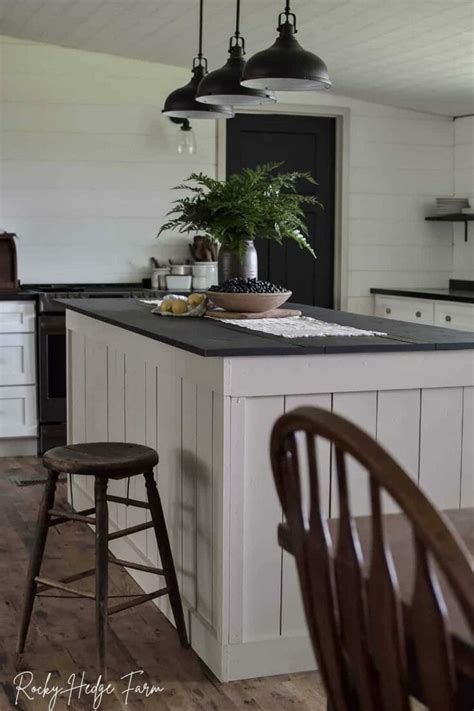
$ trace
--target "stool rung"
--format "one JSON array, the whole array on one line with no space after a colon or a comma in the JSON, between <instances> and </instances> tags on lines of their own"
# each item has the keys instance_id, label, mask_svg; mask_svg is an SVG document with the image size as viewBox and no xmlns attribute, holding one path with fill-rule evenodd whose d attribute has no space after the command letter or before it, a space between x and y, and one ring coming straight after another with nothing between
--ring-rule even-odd
<instances>
[{"instance_id":1,"label":"stool rung","mask_svg":"<svg viewBox=\"0 0 474 711\"><path fill-rule=\"evenodd\" d=\"M113 540L124 536L131 535L138 532L148 529L154 526L154 523L152 521L134 526L118 531L108 534L108 540Z\"/></svg>"},{"instance_id":2,"label":"stool rung","mask_svg":"<svg viewBox=\"0 0 474 711\"><path fill-rule=\"evenodd\" d=\"M59 581L55 581L44 578L39 577L35 577L35 582L39 583L43 586L49 588L53 588L68 592L77 596L91 599L95 600L95 594L86 592L68 586Z\"/></svg>"},{"instance_id":3,"label":"stool rung","mask_svg":"<svg viewBox=\"0 0 474 711\"><path fill-rule=\"evenodd\" d=\"M112 495L107 495L107 501L123 504L127 506L132 506L149 510L149 503L145 502L134 499Z\"/></svg>"},{"instance_id":4,"label":"stool rung","mask_svg":"<svg viewBox=\"0 0 474 711\"><path fill-rule=\"evenodd\" d=\"M159 575L164 575L164 571L161 569L148 566L131 562L118 559L114 558L109 558L109 562L116 565L123 567L128 568Z\"/></svg>"},{"instance_id":5,"label":"stool rung","mask_svg":"<svg viewBox=\"0 0 474 711\"><path fill-rule=\"evenodd\" d=\"M51 509L47 512L51 516L56 516L57 518L49 522L49 527L55 526L63 523L69 521L77 521L90 524L95 525L96 519L86 515L95 512L95 508L91 508L77 513L72 513L61 511L62 510Z\"/></svg>"},{"instance_id":6,"label":"stool rung","mask_svg":"<svg viewBox=\"0 0 474 711\"><path fill-rule=\"evenodd\" d=\"M57 582L64 584L77 581L91 576L95 574L95 567L87 570L73 574L64 578ZM37 593L42 592L46 589L46 586L40 585L37 589Z\"/></svg>"},{"instance_id":7,"label":"stool rung","mask_svg":"<svg viewBox=\"0 0 474 711\"><path fill-rule=\"evenodd\" d=\"M108 616L116 613L136 606L146 602L153 599L169 594L169 589L170 588L166 587L152 593L142 595L138 595L135 599L131 601L118 604L113 606L108 609Z\"/></svg>"}]
</instances>

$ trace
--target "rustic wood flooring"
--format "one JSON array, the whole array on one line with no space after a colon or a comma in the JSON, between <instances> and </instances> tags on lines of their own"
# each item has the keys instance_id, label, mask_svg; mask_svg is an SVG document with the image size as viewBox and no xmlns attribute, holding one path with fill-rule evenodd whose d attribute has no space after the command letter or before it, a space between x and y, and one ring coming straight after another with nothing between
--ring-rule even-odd
<instances>
[{"instance_id":1,"label":"rustic wood flooring","mask_svg":"<svg viewBox=\"0 0 474 711\"><path fill-rule=\"evenodd\" d=\"M85 673L84 681L96 682L95 659L94 602L85 599L62 600L45 598L36 601L25 652L18 664L14 653L19 614L21 607L27 566L42 489L41 485L18 486L16 481L21 479L34 480L44 475L39 459L25 458L0 458L0 711L45 711L51 701L51 694L44 697L29 692L30 686L19 694L17 705L14 677L21 670L34 673L34 683L38 686L47 680L49 689L54 686L67 689L81 681L81 674ZM114 616L110 622L109 643L109 682L115 691L104 695L98 709L105 711L229 711L246 708L256 711L326 711L323 687L316 673L297 674L221 684L204 666L192 650L183 650L179 645L175 629L151 602ZM42 571L42 576L57 579L92 566L94 557L94 535L88 527L73 522L51 529ZM79 699L79 693L65 694L59 696L54 711L83 711L93 709L93 695L84 690ZM139 592L137 585L127 573L116 566L110 566L111 594ZM127 700L123 691L145 683L161 687L162 691L151 695L130 691ZM66 483L58 485L57 504L65 505ZM144 669L144 675L134 675L132 684L122 676ZM94 583L89 580L76 585L89 590ZM26 673L21 682L26 688L29 677Z\"/></svg>"}]
</instances>

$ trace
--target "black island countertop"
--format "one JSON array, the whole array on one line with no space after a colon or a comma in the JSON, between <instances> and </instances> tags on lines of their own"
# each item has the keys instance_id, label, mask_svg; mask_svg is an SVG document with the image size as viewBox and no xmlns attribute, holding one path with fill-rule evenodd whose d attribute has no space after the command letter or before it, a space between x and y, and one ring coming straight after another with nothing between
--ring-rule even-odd
<instances>
[{"instance_id":1,"label":"black island countertop","mask_svg":"<svg viewBox=\"0 0 474 711\"><path fill-rule=\"evenodd\" d=\"M303 314L328 322L368 330L385 332L388 336L333 336L290 339L252 331L224 322L206 318L180 318L164 317L151 313L152 306L143 303L136 299L67 299L62 302L67 309L181 349L206 357L263 356L398 351L465 349L474 349L474 332L465 332L320 308L290 304L286 306L302 309Z\"/></svg>"}]
</instances>

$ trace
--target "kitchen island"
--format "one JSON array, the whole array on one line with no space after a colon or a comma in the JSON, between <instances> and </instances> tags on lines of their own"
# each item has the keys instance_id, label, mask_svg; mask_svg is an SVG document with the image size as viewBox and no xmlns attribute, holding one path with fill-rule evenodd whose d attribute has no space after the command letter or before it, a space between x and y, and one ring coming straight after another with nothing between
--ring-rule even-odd
<instances>
[{"instance_id":1,"label":"kitchen island","mask_svg":"<svg viewBox=\"0 0 474 711\"><path fill-rule=\"evenodd\" d=\"M64 302L67 309L68 383L68 441L132 441L155 447L159 452L158 482L167 520L192 647L221 681L313 669L314 660L306 629L293 559L279 548L275 532L282 516L272 477L269 456L269 435L274 422L280 414L300 405L317 405L347 416L385 445L441 509L474 506L474 334L302 306L303 313L334 323L385 332L386 336L340 336L288 339L262 334L210 319L166 318L149 313L151 307L132 299L68 300ZM111 549L119 558L147 564L157 563L156 544L150 531L141 531L129 540L111 541ZM329 515L338 515L330 447L322 443L319 450L322 497ZM111 530L143 523L147 512L110 503ZM356 466L350 468L353 511L361 515L368 512L367 482ZM93 496L93 481L75 476L72 505L77 509L89 507ZM145 499L144 483L137 477L131 480L130 498ZM147 593L157 584L141 571L130 571ZM126 482L110 482L110 493L124 495ZM160 608L170 618L167 601L159 601ZM386 510L395 510L388 501Z\"/></svg>"}]
</instances>

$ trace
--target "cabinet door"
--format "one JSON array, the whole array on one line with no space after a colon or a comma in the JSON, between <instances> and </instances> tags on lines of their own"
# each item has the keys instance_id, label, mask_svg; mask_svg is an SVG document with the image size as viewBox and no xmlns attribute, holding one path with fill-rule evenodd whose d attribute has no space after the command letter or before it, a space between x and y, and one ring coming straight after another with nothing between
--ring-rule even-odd
<instances>
[{"instance_id":1,"label":"cabinet door","mask_svg":"<svg viewBox=\"0 0 474 711\"><path fill-rule=\"evenodd\" d=\"M0 333L33 333L35 330L35 306L34 302L16 301L0 301Z\"/></svg>"},{"instance_id":2,"label":"cabinet door","mask_svg":"<svg viewBox=\"0 0 474 711\"><path fill-rule=\"evenodd\" d=\"M36 381L35 374L35 338L34 334L10 333L8 334L0 334L0 386L7 385L34 385Z\"/></svg>"},{"instance_id":3,"label":"cabinet door","mask_svg":"<svg viewBox=\"0 0 474 711\"><path fill-rule=\"evenodd\" d=\"M10 387L6 386L0 387L0 438L33 437L37 436L36 399L36 389L34 385L29 386L16 386Z\"/></svg>"},{"instance_id":4,"label":"cabinet door","mask_svg":"<svg viewBox=\"0 0 474 711\"><path fill-rule=\"evenodd\" d=\"M435 302L435 325L444 327L467 331L474 331L474 305L461 303L445 302Z\"/></svg>"},{"instance_id":5,"label":"cabinet door","mask_svg":"<svg viewBox=\"0 0 474 711\"><path fill-rule=\"evenodd\" d=\"M434 305L432 301L426 300L406 298L397 298L380 295L376 295L375 304L375 315L387 318L404 321L433 325L434 321Z\"/></svg>"}]
</instances>

